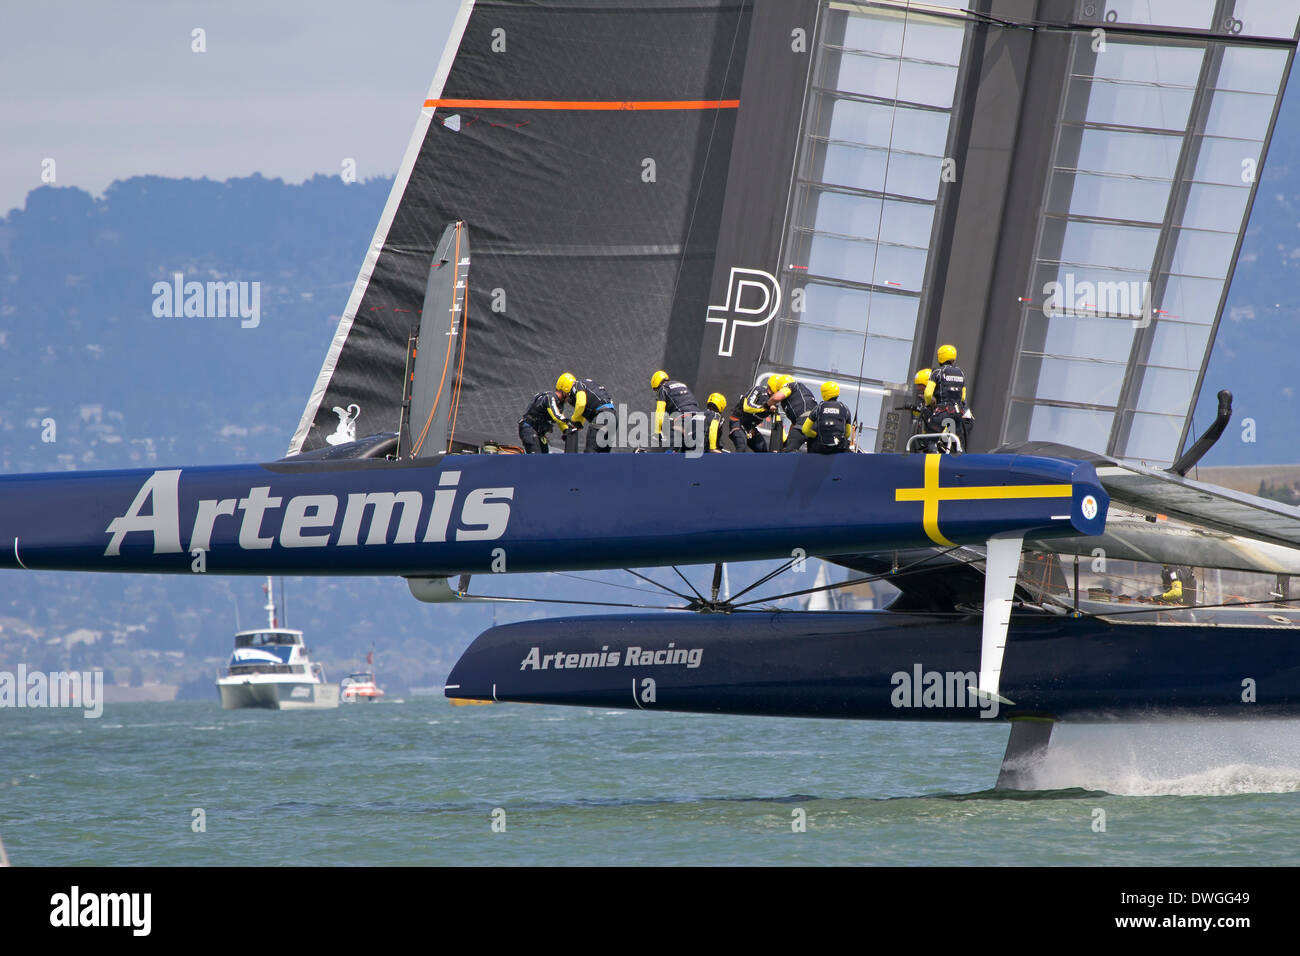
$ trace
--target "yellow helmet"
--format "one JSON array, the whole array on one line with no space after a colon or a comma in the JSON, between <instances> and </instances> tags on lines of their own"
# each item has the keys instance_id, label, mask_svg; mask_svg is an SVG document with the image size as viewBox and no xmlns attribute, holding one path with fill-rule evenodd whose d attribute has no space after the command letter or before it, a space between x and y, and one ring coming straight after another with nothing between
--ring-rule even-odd
<instances>
[{"instance_id":1,"label":"yellow helmet","mask_svg":"<svg viewBox=\"0 0 1300 956\"><path fill-rule=\"evenodd\" d=\"M706 404L713 407L717 411L721 413L725 411L727 407L726 398L720 393L715 392L709 395Z\"/></svg>"},{"instance_id":2,"label":"yellow helmet","mask_svg":"<svg viewBox=\"0 0 1300 956\"><path fill-rule=\"evenodd\" d=\"M795 378L793 375L783 374L778 379L777 389L781 389L795 382Z\"/></svg>"},{"instance_id":3,"label":"yellow helmet","mask_svg":"<svg viewBox=\"0 0 1300 956\"><path fill-rule=\"evenodd\" d=\"M950 361L954 361L957 356L957 352L954 346L950 345L941 345L937 352L937 358L940 365Z\"/></svg>"},{"instance_id":4,"label":"yellow helmet","mask_svg":"<svg viewBox=\"0 0 1300 956\"><path fill-rule=\"evenodd\" d=\"M567 394L572 388L576 382L575 376L569 372L565 372L557 379L556 386L556 390Z\"/></svg>"},{"instance_id":5,"label":"yellow helmet","mask_svg":"<svg viewBox=\"0 0 1300 956\"><path fill-rule=\"evenodd\" d=\"M928 368L917 371L914 380L914 384L918 386L925 385L930 381L932 370Z\"/></svg>"},{"instance_id":6,"label":"yellow helmet","mask_svg":"<svg viewBox=\"0 0 1300 956\"><path fill-rule=\"evenodd\" d=\"M779 390L782 377L779 373L772 373L766 380L768 388L773 392Z\"/></svg>"},{"instance_id":7,"label":"yellow helmet","mask_svg":"<svg viewBox=\"0 0 1300 956\"><path fill-rule=\"evenodd\" d=\"M820 390L823 401L829 401L833 399L837 399L840 393L840 386L835 381L827 381L822 384Z\"/></svg>"},{"instance_id":8,"label":"yellow helmet","mask_svg":"<svg viewBox=\"0 0 1300 956\"><path fill-rule=\"evenodd\" d=\"M652 376L650 386L652 390L657 390L663 382L669 378L668 373L662 370L657 370Z\"/></svg>"}]
</instances>

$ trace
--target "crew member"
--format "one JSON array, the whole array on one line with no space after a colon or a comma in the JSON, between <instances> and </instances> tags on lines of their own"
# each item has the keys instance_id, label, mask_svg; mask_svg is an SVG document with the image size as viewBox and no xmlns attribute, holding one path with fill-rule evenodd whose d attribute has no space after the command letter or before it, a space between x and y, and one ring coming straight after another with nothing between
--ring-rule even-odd
<instances>
[{"instance_id":1,"label":"crew member","mask_svg":"<svg viewBox=\"0 0 1300 956\"><path fill-rule=\"evenodd\" d=\"M1195 603L1195 580L1189 568L1164 565L1161 572L1163 593L1153 598L1154 602L1181 605L1191 605Z\"/></svg>"},{"instance_id":2,"label":"crew member","mask_svg":"<svg viewBox=\"0 0 1300 956\"><path fill-rule=\"evenodd\" d=\"M829 381L823 383L820 389L822 400L804 421L800 431L807 440L809 453L830 454L850 451L852 432L852 415L850 409L839 400L840 388L837 382Z\"/></svg>"},{"instance_id":3,"label":"crew member","mask_svg":"<svg viewBox=\"0 0 1300 956\"><path fill-rule=\"evenodd\" d=\"M729 437L736 452L768 452L767 440L757 428L771 416L767 402L773 392L767 382L759 382L747 393L740 398L732 409L728 422Z\"/></svg>"},{"instance_id":4,"label":"crew member","mask_svg":"<svg viewBox=\"0 0 1300 956\"><path fill-rule=\"evenodd\" d=\"M651 389L657 392L658 398L654 415L653 432L654 436L660 436L665 416L670 416L671 444L674 449L685 450L686 440L684 426L693 416L699 413L699 403L689 387L679 381L670 379L666 371L660 370L654 373L651 379Z\"/></svg>"},{"instance_id":5,"label":"crew member","mask_svg":"<svg viewBox=\"0 0 1300 956\"><path fill-rule=\"evenodd\" d=\"M562 412L554 394L542 391L536 394L523 414L518 425L519 436L526 453L546 453L550 452L549 441L549 434L554 424L559 424L562 433L567 431L572 424Z\"/></svg>"},{"instance_id":6,"label":"crew member","mask_svg":"<svg viewBox=\"0 0 1300 956\"><path fill-rule=\"evenodd\" d=\"M914 377L913 399L910 404L902 407L910 408L912 419L912 436L925 434L928 428L925 401L926 386L929 384L932 370L928 368L917 371ZM919 450L926 452L935 452L932 441L927 440L918 444Z\"/></svg>"},{"instance_id":7,"label":"crew member","mask_svg":"<svg viewBox=\"0 0 1300 956\"><path fill-rule=\"evenodd\" d=\"M796 452L805 443L805 435L802 429L805 422L817 406L817 401L812 391L789 374L776 377L775 387L771 396L768 400L769 407L780 407L791 423L791 427L782 447L781 452Z\"/></svg>"},{"instance_id":8,"label":"crew member","mask_svg":"<svg viewBox=\"0 0 1300 956\"><path fill-rule=\"evenodd\" d=\"M617 416L608 391L600 385L589 379L579 380L570 372L565 372L558 379L556 385L556 397L560 405L572 404L574 409L570 419L574 427L589 425L585 447L587 453L600 452L607 453L611 451L617 435Z\"/></svg>"},{"instance_id":9,"label":"crew member","mask_svg":"<svg viewBox=\"0 0 1300 956\"><path fill-rule=\"evenodd\" d=\"M709 395L703 412L698 412L690 416L689 433L687 440L687 447L689 451L712 452L725 451L719 443L726 428L726 398L721 394L716 392Z\"/></svg>"},{"instance_id":10,"label":"crew member","mask_svg":"<svg viewBox=\"0 0 1300 956\"><path fill-rule=\"evenodd\" d=\"M918 371L914 377L914 389L913 396L915 403L912 409L913 422L918 431L923 425L923 411L925 404L925 396L926 388L930 381L932 370L927 368Z\"/></svg>"},{"instance_id":11,"label":"crew member","mask_svg":"<svg viewBox=\"0 0 1300 956\"><path fill-rule=\"evenodd\" d=\"M956 365L957 352L953 345L941 345L937 351L938 367L933 369L923 394L927 432L951 431L961 438L963 451L967 443L970 424L973 420L967 405L967 392L964 372Z\"/></svg>"}]
</instances>

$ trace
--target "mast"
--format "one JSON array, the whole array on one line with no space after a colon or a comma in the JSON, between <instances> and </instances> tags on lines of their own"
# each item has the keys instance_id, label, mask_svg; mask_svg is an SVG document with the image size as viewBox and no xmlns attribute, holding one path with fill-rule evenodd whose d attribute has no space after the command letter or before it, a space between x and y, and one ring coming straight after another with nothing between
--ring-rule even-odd
<instances>
[{"instance_id":1,"label":"mast","mask_svg":"<svg viewBox=\"0 0 1300 956\"><path fill-rule=\"evenodd\" d=\"M272 578L269 574L263 587L267 597L267 603L264 607L268 614L268 627L275 630L278 626L275 615L275 607Z\"/></svg>"}]
</instances>

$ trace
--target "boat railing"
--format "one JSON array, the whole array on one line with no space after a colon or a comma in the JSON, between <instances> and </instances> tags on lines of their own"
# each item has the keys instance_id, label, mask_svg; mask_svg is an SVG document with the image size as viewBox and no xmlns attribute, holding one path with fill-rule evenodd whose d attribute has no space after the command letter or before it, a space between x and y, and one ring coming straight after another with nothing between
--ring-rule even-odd
<instances>
[{"instance_id":1,"label":"boat railing","mask_svg":"<svg viewBox=\"0 0 1300 956\"><path fill-rule=\"evenodd\" d=\"M945 445L943 450L950 454L961 454L963 450L960 438L954 433L946 430L938 433L923 433L914 435L909 438L906 445L906 450L909 454L914 451L914 445L926 443L932 443L936 450Z\"/></svg>"}]
</instances>

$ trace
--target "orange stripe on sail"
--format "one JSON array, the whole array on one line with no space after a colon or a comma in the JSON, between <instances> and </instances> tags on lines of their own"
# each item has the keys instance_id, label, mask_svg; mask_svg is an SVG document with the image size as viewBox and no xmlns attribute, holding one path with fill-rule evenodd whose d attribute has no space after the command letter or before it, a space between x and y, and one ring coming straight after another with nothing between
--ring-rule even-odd
<instances>
[{"instance_id":1,"label":"orange stripe on sail","mask_svg":"<svg viewBox=\"0 0 1300 956\"><path fill-rule=\"evenodd\" d=\"M734 109L739 107L739 100L624 101L573 101L474 99L427 99L423 105L428 108L472 109L571 110L605 110L610 111L633 110L683 110Z\"/></svg>"}]
</instances>

